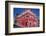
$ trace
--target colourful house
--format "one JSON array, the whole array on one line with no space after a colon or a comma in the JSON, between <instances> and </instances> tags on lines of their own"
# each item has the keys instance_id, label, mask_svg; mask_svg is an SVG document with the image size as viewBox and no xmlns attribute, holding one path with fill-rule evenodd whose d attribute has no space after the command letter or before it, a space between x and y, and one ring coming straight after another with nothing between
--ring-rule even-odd
<instances>
[{"instance_id":1,"label":"colourful house","mask_svg":"<svg viewBox=\"0 0 46 36\"><path fill-rule=\"evenodd\" d=\"M31 11L30 10L26 10L26 11L16 17L17 22L16 25L22 27L34 27L38 26L39 22L38 20L39 20L37 16Z\"/></svg>"}]
</instances>

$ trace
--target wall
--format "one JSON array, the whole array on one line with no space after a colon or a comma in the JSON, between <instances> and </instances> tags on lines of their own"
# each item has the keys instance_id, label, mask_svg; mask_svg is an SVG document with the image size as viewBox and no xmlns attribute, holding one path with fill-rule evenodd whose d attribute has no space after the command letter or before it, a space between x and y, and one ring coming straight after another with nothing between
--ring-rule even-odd
<instances>
[{"instance_id":1,"label":"wall","mask_svg":"<svg viewBox=\"0 0 46 36\"><path fill-rule=\"evenodd\" d=\"M5 35L5 0L0 0L0 36L7 36ZM26 35L24 34L24 35L14 35L14 36L46 36L46 33L40 33L40 34L26 34ZM46 6L46 0L21 0L21 1L28 1L28 2L44 2L45 3L45 6ZM20 0L16 0L16 1L20 1ZM46 7L45 8L46 9ZM45 10L46 11L46 10ZM46 12L45 12L46 13ZM46 14L45 14L46 15ZM45 17L46 18L46 17ZM46 20L46 19L45 20ZM13 36L13 35L12 36Z\"/></svg>"}]
</instances>

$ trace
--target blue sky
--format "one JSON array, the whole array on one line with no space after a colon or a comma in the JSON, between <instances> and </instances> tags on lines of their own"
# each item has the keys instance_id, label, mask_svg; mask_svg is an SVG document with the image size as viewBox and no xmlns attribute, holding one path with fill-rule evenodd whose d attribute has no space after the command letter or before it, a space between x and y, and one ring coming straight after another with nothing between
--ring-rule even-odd
<instances>
[{"instance_id":1,"label":"blue sky","mask_svg":"<svg viewBox=\"0 0 46 36\"><path fill-rule=\"evenodd\" d=\"M30 9L28 8L13 8L13 13L14 11L13 15L14 13L13 17L14 16L20 15L24 10L25 12L25 9ZM31 8L31 11L35 14L36 14L37 17L39 17L40 10L35 8Z\"/></svg>"}]
</instances>

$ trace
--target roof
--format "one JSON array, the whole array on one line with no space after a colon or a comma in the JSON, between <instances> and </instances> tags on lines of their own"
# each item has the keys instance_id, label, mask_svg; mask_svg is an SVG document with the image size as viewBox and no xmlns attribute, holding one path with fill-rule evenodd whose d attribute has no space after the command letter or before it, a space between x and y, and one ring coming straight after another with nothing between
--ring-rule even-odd
<instances>
[{"instance_id":1,"label":"roof","mask_svg":"<svg viewBox=\"0 0 46 36\"><path fill-rule=\"evenodd\" d=\"M36 17L38 17L30 10L26 10L26 11L17 16L18 17L20 17L27 13L29 13Z\"/></svg>"}]
</instances>

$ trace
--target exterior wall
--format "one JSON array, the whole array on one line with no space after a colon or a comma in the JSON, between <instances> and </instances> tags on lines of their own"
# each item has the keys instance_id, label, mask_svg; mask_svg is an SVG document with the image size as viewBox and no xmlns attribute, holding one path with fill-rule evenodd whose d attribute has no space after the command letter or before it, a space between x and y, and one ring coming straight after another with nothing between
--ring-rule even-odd
<instances>
[{"instance_id":1,"label":"exterior wall","mask_svg":"<svg viewBox=\"0 0 46 36\"><path fill-rule=\"evenodd\" d=\"M23 16L19 17L16 19L19 24L17 24L18 26L23 27L33 27L37 26L38 22L38 20L39 19L35 18L36 17L32 15L28 13L29 14L24 14Z\"/></svg>"}]
</instances>

